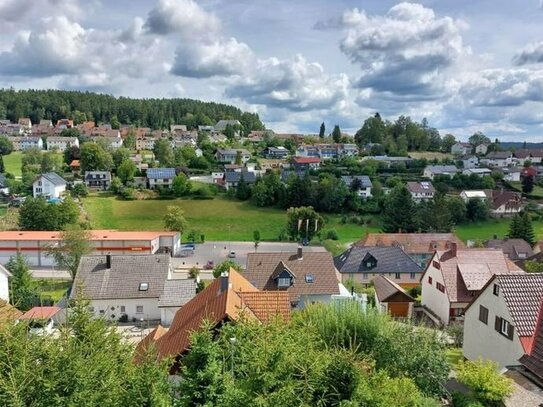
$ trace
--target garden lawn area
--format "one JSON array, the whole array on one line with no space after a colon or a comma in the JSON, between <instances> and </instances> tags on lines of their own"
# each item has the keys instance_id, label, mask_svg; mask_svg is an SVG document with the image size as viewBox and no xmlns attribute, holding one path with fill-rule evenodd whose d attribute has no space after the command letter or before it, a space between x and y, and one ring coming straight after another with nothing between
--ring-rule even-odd
<instances>
[{"instance_id":1,"label":"garden lawn area","mask_svg":"<svg viewBox=\"0 0 543 407\"><path fill-rule=\"evenodd\" d=\"M71 281L58 279L37 279L38 285L38 291L41 299L51 298L54 303L57 303L64 295L71 285Z\"/></svg>"},{"instance_id":2,"label":"garden lawn area","mask_svg":"<svg viewBox=\"0 0 543 407\"><path fill-rule=\"evenodd\" d=\"M485 220L487 221L462 224L455 227L455 233L462 241L471 240L483 240L492 239L495 234L498 238L502 238L506 236L509 230L509 226L512 218L492 219ZM539 221L533 221L532 223L537 240L543 240L543 222Z\"/></svg>"},{"instance_id":3,"label":"garden lawn area","mask_svg":"<svg viewBox=\"0 0 543 407\"><path fill-rule=\"evenodd\" d=\"M21 177L22 175L21 169L23 153L21 152L13 152L8 155L3 156L4 165L5 167L5 171L12 174L17 177Z\"/></svg>"},{"instance_id":4,"label":"garden lawn area","mask_svg":"<svg viewBox=\"0 0 543 407\"><path fill-rule=\"evenodd\" d=\"M543 187L539 186L534 183L533 187L533 191L529 194L533 196L543 197ZM510 185L519 192L522 192L522 183L520 182L515 181L513 182L509 182Z\"/></svg>"},{"instance_id":5,"label":"garden lawn area","mask_svg":"<svg viewBox=\"0 0 543 407\"><path fill-rule=\"evenodd\" d=\"M409 156L414 159L422 159L424 158L428 160L438 159L440 160L453 158L453 155L449 153L435 152L409 152Z\"/></svg>"},{"instance_id":6,"label":"garden lawn area","mask_svg":"<svg viewBox=\"0 0 543 407\"><path fill-rule=\"evenodd\" d=\"M448 348L446 352L446 359L452 369L455 369L459 363L463 358L462 348Z\"/></svg>"}]
</instances>

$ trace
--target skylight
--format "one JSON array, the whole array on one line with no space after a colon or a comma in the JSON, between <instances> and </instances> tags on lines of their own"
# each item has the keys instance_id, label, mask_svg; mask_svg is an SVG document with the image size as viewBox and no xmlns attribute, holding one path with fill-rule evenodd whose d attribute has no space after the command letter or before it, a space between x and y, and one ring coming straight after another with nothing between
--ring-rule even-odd
<instances>
[{"instance_id":1,"label":"skylight","mask_svg":"<svg viewBox=\"0 0 543 407\"><path fill-rule=\"evenodd\" d=\"M143 283L140 283L139 287L139 291L147 291L149 286L149 283L145 283L147 282Z\"/></svg>"},{"instance_id":2,"label":"skylight","mask_svg":"<svg viewBox=\"0 0 543 407\"><path fill-rule=\"evenodd\" d=\"M306 283L313 283L314 281L314 276L311 274L306 274L305 277Z\"/></svg>"}]
</instances>

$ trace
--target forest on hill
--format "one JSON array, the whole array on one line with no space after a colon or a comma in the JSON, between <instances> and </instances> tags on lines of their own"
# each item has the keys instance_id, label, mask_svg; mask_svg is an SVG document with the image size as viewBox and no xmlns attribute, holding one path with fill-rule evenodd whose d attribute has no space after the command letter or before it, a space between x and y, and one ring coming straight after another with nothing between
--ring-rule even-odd
<instances>
[{"instance_id":1,"label":"forest on hill","mask_svg":"<svg viewBox=\"0 0 543 407\"><path fill-rule=\"evenodd\" d=\"M129 124L140 127L149 127L155 129L169 128L171 124L184 124L191 128L201 125L213 125L221 119L236 119L241 122L245 131L256 130L263 130L264 126L257 114L242 111L234 106L211 102L206 102L190 99L136 99L89 92L53 90L28 90L0 89L0 119L8 119L15 123L21 117L30 117L33 123L38 123L43 119L49 119L53 121L63 118L71 118L76 124L89 120L99 123L116 123Z\"/></svg>"}]
</instances>

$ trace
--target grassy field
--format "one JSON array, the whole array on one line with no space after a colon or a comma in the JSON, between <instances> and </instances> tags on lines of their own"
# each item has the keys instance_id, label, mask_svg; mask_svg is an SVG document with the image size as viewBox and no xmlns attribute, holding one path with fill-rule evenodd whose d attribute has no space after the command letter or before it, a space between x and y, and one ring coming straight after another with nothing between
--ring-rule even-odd
<instances>
[{"instance_id":1,"label":"grassy field","mask_svg":"<svg viewBox=\"0 0 543 407\"><path fill-rule=\"evenodd\" d=\"M533 191L529 194L535 197L543 197L543 187L542 187L538 185L534 184L533 189ZM513 182L509 182L510 185L515 189L520 192L522 192L522 183L520 182L515 181Z\"/></svg>"},{"instance_id":2,"label":"grassy field","mask_svg":"<svg viewBox=\"0 0 543 407\"><path fill-rule=\"evenodd\" d=\"M438 159L438 160L449 159L453 158L453 155L449 153L435 152L409 152L409 156L415 159L420 159L425 158L429 160Z\"/></svg>"},{"instance_id":3,"label":"grassy field","mask_svg":"<svg viewBox=\"0 0 543 407\"><path fill-rule=\"evenodd\" d=\"M462 349L460 348L448 348L446 352L446 359L449 364L453 369L456 368L460 361L463 360L463 356Z\"/></svg>"},{"instance_id":4,"label":"grassy field","mask_svg":"<svg viewBox=\"0 0 543 407\"><path fill-rule=\"evenodd\" d=\"M196 229L205 235L206 240L252 240L254 230L260 230L262 240L277 240L279 234L286 224L286 212L278 209L253 207L250 203L231 200L224 197L217 197L212 200L190 200L186 199L123 201L107 195L96 195L83 199L83 205L93 227L99 229L140 230L163 230L162 218L168 205L182 206L189 225L188 230ZM325 217L326 224L324 229L334 229L338 233L340 243L352 242L360 239L366 231L375 232L380 228L373 222L368 226L341 223L341 216L336 215Z\"/></svg>"},{"instance_id":5,"label":"grassy field","mask_svg":"<svg viewBox=\"0 0 543 407\"><path fill-rule=\"evenodd\" d=\"M20 177L22 174L21 169L23 152L13 152L12 153L3 157L6 172L10 173L16 176L16 177Z\"/></svg>"},{"instance_id":6,"label":"grassy field","mask_svg":"<svg viewBox=\"0 0 543 407\"><path fill-rule=\"evenodd\" d=\"M47 299L51 298L54 303L58 302L66 292L71 285L71 282L66 280L52 279L38 279L38 289L41 299Z\"/></svg>"},{"instance_id":7,"label":"grassy field","mask_svg":"<svg viewBox=\"0 0 543 407\"><path fill-rule=\"evenodd\" d=\"M460 225L455 228L455 233L461 240L465 241L469 239L472 240L481 240L492 239L495 234L498 238L502 238L507 235L511 220L507 218L503 219L490 219L486 221ZM533 225L537 240L543 240L543 222L539 221L533 221L532 224Z\"/></svg>"}]
</instances>

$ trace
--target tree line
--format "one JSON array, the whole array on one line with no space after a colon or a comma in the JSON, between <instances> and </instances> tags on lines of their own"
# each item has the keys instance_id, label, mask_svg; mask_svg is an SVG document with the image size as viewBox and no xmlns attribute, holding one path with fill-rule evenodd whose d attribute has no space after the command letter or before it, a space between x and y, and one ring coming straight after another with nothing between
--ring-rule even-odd
<instances>
[{"instance_id":1,"label":"tree line","mask_svg":"<svg viewBox=\"0 0 543 407\"><path fill-rule=\"evenodd\" d=\"M99 123L110 123L117 128L122 124L159 129L169 128L172 124L184 124L193 129L199 125L213 125L221 119L236 119L240 121L244 131L263 130L264 126L257 113L242 112L239 108L229 105L211 102L206 102L190 99L138 99L101 94L90 92L54 90L28 90L0 89L0 119L8 119L15 122L22 117L29 117L34 124L45 118L54 122L60 119L67 118L74 120L75 124L90 120Z\"/></svg>"}]
</instances>

